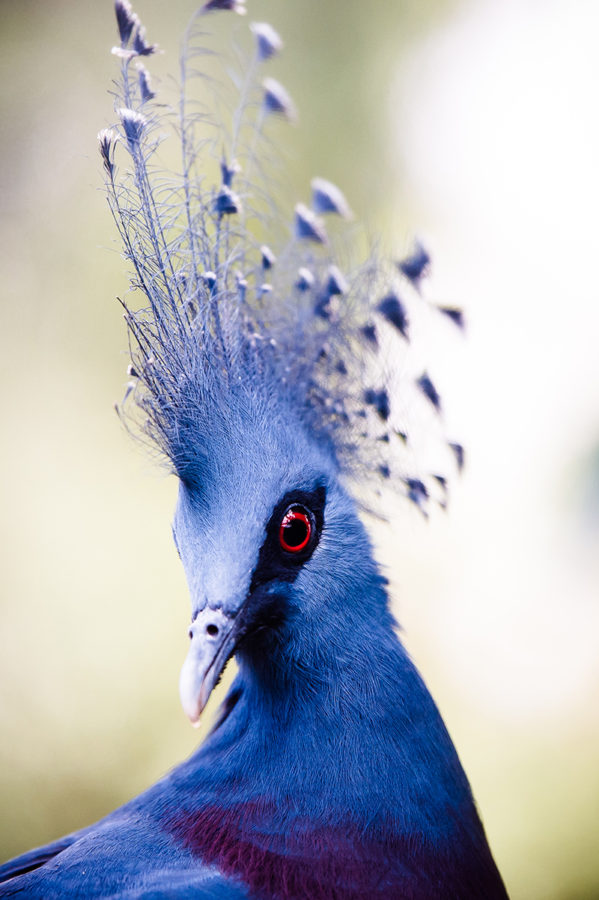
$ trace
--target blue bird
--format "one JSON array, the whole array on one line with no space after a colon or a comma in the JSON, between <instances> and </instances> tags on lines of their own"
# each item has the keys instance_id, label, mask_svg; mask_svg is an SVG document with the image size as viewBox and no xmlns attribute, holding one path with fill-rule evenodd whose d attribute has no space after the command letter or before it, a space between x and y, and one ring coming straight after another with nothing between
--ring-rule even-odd
<instances>
[{"instance_id":1,"label":"blue bird","mask_svg":"<svg viewBox=\"0 0 599 900\"><path fill-rule=\"evenodd\" d=\"M407 471L412 436L396 399L390 362L407 349L407 292L414 292L410 321L421 304L421 266L402 275L400 265L373 257L360 267L335 258L333 249L346 247L350 208L340 189L320 176L312 182L312 201L278 212L265 159L270 119L296 119L296 107L284 86L262 73L283 47L278 33L264 22L251 25L254 47L228 129L213 121L205 104L213 82L198 72L207 13L245 13L244 0L209 0L191 22L183 51L180 101L173 111L155 94L146 65L156 50L127 0L116 0L120 73L116 91L116 124L99 135L108 199L131 272L131 298L123 302L130 343L130 379L119 412L129 428L158 449L180 482L172 533L188 579L192 610L189 650L180 675L181 704L196 724L230 657L235 656L239 670L210 735L195 753L148 790L101 821L0 866L0 898L193 898L197 900L372 900L376 898L494 900L507 896L487 843L466 777L438 710L397 635L384 579L376 565L358 504L387 479L424 513L435 500L445 506L447 479L442 472ZM426 414L438 416L441 402L432 382L419 367L406 387ZM173 124L181 155L180 175L166 177L157 164L167 124ZM455 442L443 446L454 467L456 446ZM202 92L193 94L197 73Z\"/></svg>"}]
</instances>

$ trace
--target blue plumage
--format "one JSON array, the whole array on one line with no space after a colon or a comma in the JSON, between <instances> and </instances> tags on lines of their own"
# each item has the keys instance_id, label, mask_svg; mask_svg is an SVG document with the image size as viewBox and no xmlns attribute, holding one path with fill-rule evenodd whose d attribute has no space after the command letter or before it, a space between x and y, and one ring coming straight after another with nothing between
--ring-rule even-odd
<instances>
[{"instance_id":1,"label":"blue plumage","mask_svg":"<svg viewBox=\"0 0 599 900\"><path fill-rule=\"evenodd\" d=\"M146 68L134 65L155 51L127 0L116 0L121 66L115 127L99 134L109 200L132 272L133 299L124 303L131 344L130 382L120 411L125 421L158 448L180 480L173 532L191 595L190 649L181 673L180 690L184 710L196 723L230 656L235 655L240 669L210 736L192 757L143 794L98 823L0 867L0 897L216 898L258 900L392 898L506 898L462 768L437 709L396 634L386 589L351 492L356 485L389 479L425 514L435 484L445 505L446 475L409 472L405 467L409 433L394 406L393 375L380 353L406 343L407 312L398 294L398 267L372 258L363 266L341 266L332 253L338 242L322 216L350 219L350 206L339 189L321 177L312 182L312 209L300 203L288 217L288 239L274 243L282 228L260 159L261 135L270 115L296 117L290 94L271 77L256 87L254 72L277 54L283 44L271 25L253 24L255 49L230 132L220 130L189 98L191 79L185 68L176 128L182 148L182 174L170 180L156 171L156 152L168 114L157 103ZM190 27L183 61L196 60L204 13L246 11L242 0L210 0ZM411 379L415 397L426 407L441 407L435 387L427 374ZM429 257L421 248L403 274L418 287ZM446 452L462 463L462 447L452 442ZM214 185L202 174L215 171Z\"/></svg>"}]
</instances>

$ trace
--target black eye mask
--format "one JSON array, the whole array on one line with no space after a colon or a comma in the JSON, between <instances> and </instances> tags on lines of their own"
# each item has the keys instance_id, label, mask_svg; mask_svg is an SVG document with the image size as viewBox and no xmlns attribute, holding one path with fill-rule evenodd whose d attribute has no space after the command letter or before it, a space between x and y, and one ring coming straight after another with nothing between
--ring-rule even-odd
<instances>
[{"instance_id":1,"label":"black eye mask","mask_svg":"<svg viewBox=\"0 0 599 900\"><path fill-rule=\"evenodd\" d=\"M260 551L257 565L254 572L250 588L250 593L260 586L274 580L293 582L297 576L302 566L312 555L318 544L324 523L324 510L326 499L326 490L322 484L310 492L296 490L289 492L278 502L266 527L266 535Z\"/></svg>"}]
</instances>

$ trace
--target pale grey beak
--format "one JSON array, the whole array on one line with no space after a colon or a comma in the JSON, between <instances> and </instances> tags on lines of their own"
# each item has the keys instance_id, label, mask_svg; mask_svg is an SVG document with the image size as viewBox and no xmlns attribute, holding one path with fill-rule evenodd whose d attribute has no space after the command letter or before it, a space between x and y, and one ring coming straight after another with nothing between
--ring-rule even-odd
<instances>
[{"instance_id":1,"label":"pale grey beak","mask_svg":"<svg viewBox=\"0 0 599 900\"><path fill-rule=\"evenodd\" d=\"M191 644L180 674L179 686L181 702L184 710L194 727L198 727L200 723L200 716L228 660L235 649L236 633L234 628L235 619L227 616L219 609L213 609L206 607L195 616L190 629Z\"/></svg>"}]
</instances>

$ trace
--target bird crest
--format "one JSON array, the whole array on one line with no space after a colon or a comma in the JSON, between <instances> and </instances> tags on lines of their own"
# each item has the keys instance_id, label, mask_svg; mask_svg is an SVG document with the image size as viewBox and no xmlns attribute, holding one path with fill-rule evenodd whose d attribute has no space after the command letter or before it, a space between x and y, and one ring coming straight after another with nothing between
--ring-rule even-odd
<instances>
[{"instance_id":1,"label":"bird crest","mask_svg":"<svg viewBox=\"0 0 599 900\"><path fill-rule=\"evenodd\" d=\"M209 12L246 13L242 0L210 0L192 18L181 52L178 97L170 107L153 87L148 69L157 50L127 0L115 0L120 43L113 50L121 65L115 88L116 123L99 133L108 199L131 270L131 292L123 303L130 341L130 378L119 412L128 425L155 445L183 481L199 485L210 481L213 461L231 441L239 449L247 421L261 420L307 434L344 477L363 487L389 481L426 514L432 498L445 505L449 467L461 464L462 446L444 441L440 467L428 471L417 453L409 424L415 406L431 418L441 416L441 398L426 368L415 369L411 343L413 322L436 306L424 299L422 285L430 265L429 253L418 243L407 257L394 261L371 249L360 261L348 247L360 244L347 196L327 178L314 176L303 200L286 201L283 177L273 161L272 120L297 121L298 112L289 92L272 74L284 41L269 23L250 23L248 45L239 72L212 79L200 64L210 55ZM167 170L162 162L170 132L181 152L177 171ZM460 309L436 307L453 325L464 326Z\"/></svg>"}]
</instances>

